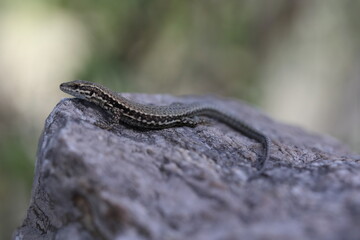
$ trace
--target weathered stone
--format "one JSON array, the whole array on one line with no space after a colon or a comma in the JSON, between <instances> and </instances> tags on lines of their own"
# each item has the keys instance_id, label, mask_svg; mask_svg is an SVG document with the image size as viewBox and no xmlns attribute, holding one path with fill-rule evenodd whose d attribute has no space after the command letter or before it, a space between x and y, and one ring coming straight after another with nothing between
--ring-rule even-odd
<instances>
[{"instance_id":1,"label":"weathered stone","mask_svg":"<svg viewBox=\"0 0 360 240\"><path fill-rule=\"evenodd\" d=\"M66 99L61 101L47 119L43 135L40 141L31 201L26 218L14 235L14 239L60 239L177 240L192 239L196 240L267 239L360 239L360 156L353 154L343 145L332 138L309 133L299 128L278 123L256 110L240 102L207 97L209 101L215 101L270 137L272 141L271 156L265 175L249 181L249 177L257 171L253 166L262 149L260 144L242 135L223 124L215 121L195 128L184 127L160 130L142 131L121 125L111 130L105 130L95 126L94 122L108 119L109 115L93 104L76 99ZM195 101L196 97L179 98L163 95L149 95L133 94L127 96L146 103L164 104Z\"/></svg>"}]
</instances>

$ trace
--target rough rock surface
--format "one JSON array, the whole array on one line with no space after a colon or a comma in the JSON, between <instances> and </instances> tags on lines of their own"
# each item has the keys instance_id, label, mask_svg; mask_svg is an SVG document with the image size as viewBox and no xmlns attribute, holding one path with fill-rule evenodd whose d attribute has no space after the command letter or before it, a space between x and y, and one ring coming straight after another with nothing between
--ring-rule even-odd
<instances>
[{"instance_id":1,"label":"rough rock surface","mask_svg":"<svg viewBox=\"0 0 360 240\"><path fill-rule=\"evenodd\" d=\"M104 130L94 125L95 121L108 119L109 115L93 104L76 99L64 99L56 107L47 119L43 135L40 141L31 201L26 218L14 234L14 239L68 239L169 240L182 240L187 239L204 240L261 239L360 239L360 156L349 152L345 146L330 137L311 134L299 128L278 123L267 117L262 113L238 101L219 99L208 97L207 101L215 101L270 137L272 141L271 156L265 175L249 181L249 177L256 172L253 166L262 149L260 144L242 135L221 123L214 121L209 125L198 126L194 128L184 127L160 130L141 131L121 125L111 130ZM163 95L151 95L134 94L126 96L141 102L159 104L195 101L197 97L182 98Z\"/></svg>"}]
</instances>

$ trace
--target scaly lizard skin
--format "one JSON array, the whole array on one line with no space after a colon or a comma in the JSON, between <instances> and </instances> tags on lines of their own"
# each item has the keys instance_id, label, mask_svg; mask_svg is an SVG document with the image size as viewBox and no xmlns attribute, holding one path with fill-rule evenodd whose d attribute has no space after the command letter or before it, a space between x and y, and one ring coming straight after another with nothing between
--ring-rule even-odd
<instances>
[{"instance_id":1,"label":"scaly lizard skin","mask_svg":"<svg viewBox=\"0 0 360 240\"><path fill-rule=\"evenodd\" d=\"M113 117L112 125L101 126L105 128L111 128L113 124L118 124L121 122L134 127L146 129L160 129L184 126L194 127L199 124L204 123L204 120L199 118L199 116L206 116L221 121L239 132L250 138L254 139L263 145L263 155L258 159L256 167L259 171L259 174L263 172L265 165L269 158L269 148L270 142L269 138L265 135L234 116L222 110L218 107L212 104L199 102L188 104L177 103L166 106L160 106L148 105L137 103L120 96L112 91L101 85L85 81L78 80L60 84L60 89L64 92L78 98L83 99L96 104L110 113Z\"/></svg>"}]
</instances>

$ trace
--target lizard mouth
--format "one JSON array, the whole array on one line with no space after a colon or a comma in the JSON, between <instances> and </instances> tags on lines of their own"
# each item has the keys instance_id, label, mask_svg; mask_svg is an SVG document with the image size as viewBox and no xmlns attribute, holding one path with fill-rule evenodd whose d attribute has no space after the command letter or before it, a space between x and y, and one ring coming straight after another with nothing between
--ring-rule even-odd
<instances>
[{"instance_id":1,"label":"lizard mouth","mask_svg":"<svg viewBox=\"0 0 360 240\"><path fill-rule=\"evenodd\" d=\"M60 90L68 94L80 99L86 99L91 98L94 92L94 90L93 92L94 87L86 85L87 82L79 80L75 80L77 81L67 82L60 84Z\"/></svg>"},{"instance_id":2,"label":"lizard mouth","mask_svg":"<svg viewBox=\"0 0 360 240\"><path fill-rule=\"evenodd\" d=\"M60 86L60 90L66 93L70 94L71 93L71 89L70 91L71 88L65 83L62 83Z\"/></svg>"},{"instance_id":3,"label":"lizard mouth","mask_svg":"<svg viewBox=\"0 0 360 240\"><path fill-rule=\"evenodd\" d=\"M79 92L79 88L74 84L71 83L73 82L66 82L68 83L64 83L60 84L60 90L68 94L78 98L83 98L83 97Z\"/></svg>"},{"instance_id":4,"label":"lizard mouth","mask_svg":"<svg viewBox=\"0 0 360 240\"><path fill-rule=\"evenodd\" d=\"M71 88L66 85L62 85L61 87L60 85L61 92L62 90L65 94L66 93L70 95L74 95L73 96L76 94L76 90L75 90Z\"/></svg>"}]
</instances>

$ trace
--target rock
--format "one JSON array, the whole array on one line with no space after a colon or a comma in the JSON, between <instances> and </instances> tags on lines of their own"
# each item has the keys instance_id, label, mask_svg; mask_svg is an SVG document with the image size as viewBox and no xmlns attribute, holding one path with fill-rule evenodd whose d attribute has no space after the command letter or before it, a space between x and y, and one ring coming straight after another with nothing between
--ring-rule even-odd
<instances>
[{"instance_id":1,"label":"rock","mask_svg":"<svg viewBox=\"0 0 360 240\"><path fill-rule=\"evenodd\" d=\"M213 119L210 124L198 126L194 128L184 127L159 130L143 131L120 125L112 130L105 130L95 126L94 122L109 119L109 115L93 104L77 99L64 99L55 108L46 121L45 127L39 146L32 196L26 219L14 234L14 239L72 239L79 240L106 239L129 240L175 240L192 239L197 240L270 239L360 239L360 156L352 153L342 144L330 137L309 133L299 128L275 122L257 110L237 101L206 97L208 101L215 101L271 138L271 157L264 175L254 179L248 178L257 171L252 167L262 151L261 145ZM197 97L184 98L161 95L130 94L126 96L138 101L160 105L175 102L193 102Z\"/></svg>"}]
</instances>

